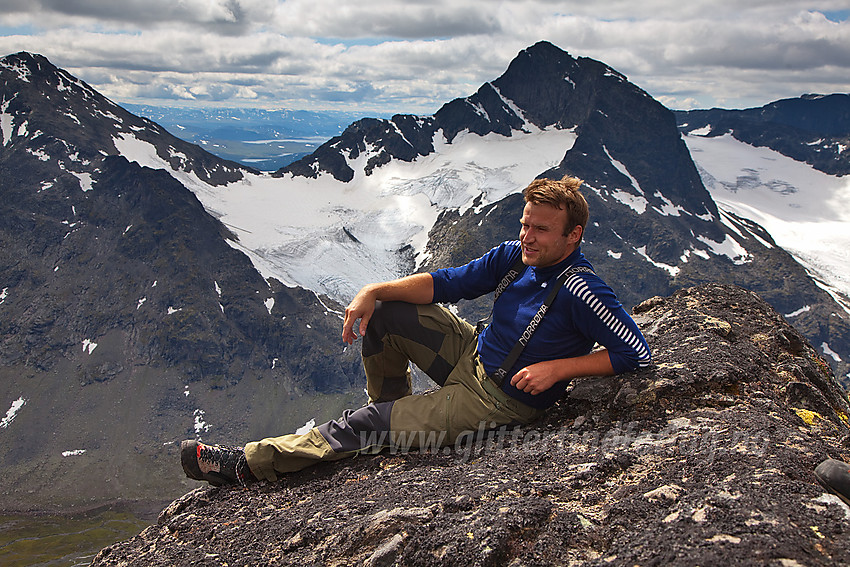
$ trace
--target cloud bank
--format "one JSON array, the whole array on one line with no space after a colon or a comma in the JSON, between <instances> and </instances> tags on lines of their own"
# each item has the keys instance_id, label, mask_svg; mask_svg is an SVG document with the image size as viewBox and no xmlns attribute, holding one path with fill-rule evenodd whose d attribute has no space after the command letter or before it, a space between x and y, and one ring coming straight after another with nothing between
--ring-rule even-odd
<instances>
[{"instance_id":1,"label":"cloud bank","mask_svg":"<svg viewBox=\"0 0 850 567\"><path fill-rule=\"evenodd\" d=\"M850 92L850 25L845 0L790 1L695 0L691 2L604 0L588 3L541 0L416 0L394 1L284 0L5 0L0 20L0 56L24 50L42 54L118 102L209 104L279 108L361 110L365 112L431 114L450 99L471 94L484 82L498 77L519 51L543 39L551 42L574 55L595 58L612 66L670 108L749 107L810 92Z\"/></svg>"}]
</instances>

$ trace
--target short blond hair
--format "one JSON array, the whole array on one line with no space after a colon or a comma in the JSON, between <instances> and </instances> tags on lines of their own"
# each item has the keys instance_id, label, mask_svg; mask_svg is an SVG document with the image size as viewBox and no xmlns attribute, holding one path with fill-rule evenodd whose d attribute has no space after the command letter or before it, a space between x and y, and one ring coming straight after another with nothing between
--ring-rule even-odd
<instances>
[{"instance_id":1,"label":"short blond hair","mask_svg":"<svg viewBox=\"0 0 850 567\"><path fill-rule=\"evenodd\" d=\"M566 236L577 226L581 226L583 234L589 218L589 210L587 202L580 191L583 180L570 176L565 176L560 180L542 178L533 180L523 191L523 196L526 203L544 204L567 211L567 223L564 234Z\"/></svg>"}]
</instances>

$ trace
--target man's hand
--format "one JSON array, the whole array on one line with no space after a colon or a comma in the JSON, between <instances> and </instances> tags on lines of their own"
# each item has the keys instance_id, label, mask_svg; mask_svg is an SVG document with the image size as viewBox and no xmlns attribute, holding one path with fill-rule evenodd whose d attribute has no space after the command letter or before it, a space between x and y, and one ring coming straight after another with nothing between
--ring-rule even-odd
<instances>
[{"instance_id":1,"label":"man's hand","mask_svg":"<svg viewBox=\"0 0 850 567\"><path fill-rule=\"evenodd\" d=\"M433 277L428 273L421 273L382 283L365 285L357 294L345 310L342 337L343 341L350 345L355 341L357 337L365 335L368 324L375 311L376 301L403 301L415 304L423 304L430 303L433 299L434 292ZM361 320L357 333L354 329L355 321Z\"/></svg>"},{"instance_id":2,"label":"man's hand","mask_svg":"<svg viewBox=\"0 0 850 567\"><path fill-rule=\"evenodd\" d=\"M544 361L530 365L522 369L511 378L511 384L521 391L535 395L542 393L552 387L555 383L581 376L591 376L614 375L614 370L611 364L607 349L602 349L580 357Z\"/></svg>"},{"instance_id":3,"label":"man's hand","mask_svg":"<svg viewBox=\"0 0 850 567\"><path fill-rule=\"evenodd\" d=\"M544 361L530 365L522 369L511 378L511 384L520 390L533 395L536 395L545 391L561 380L561 368L562 364L556 360L551 361Z\"/></svg>"},{"instance_id":4,"label":"man's hand","mask_svg":"<svg viewBox=\"0 0 850 567\"><path fill-rule=\"evenodd\" d=\"M350 345L355 341L357 337L365 334L368 323L374 313L376 299L371 287L363 287L346 308L345 313L342 336L343 341ZM354 332L354 324L359 318L360 322L358 332Z\"/></svg>"}]
</instances>

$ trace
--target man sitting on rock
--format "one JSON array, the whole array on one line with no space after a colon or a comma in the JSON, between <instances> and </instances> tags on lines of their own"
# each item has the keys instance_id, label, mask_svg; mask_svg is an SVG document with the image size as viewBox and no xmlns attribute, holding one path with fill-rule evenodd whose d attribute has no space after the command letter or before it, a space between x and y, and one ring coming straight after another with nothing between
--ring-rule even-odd
<instances>
[{"instance_id":1,"label":"man sitting on rock","mask_svg":"<svg viewBox=\"0 0 850 567\"><path fill-rule=\"evenodd\" d=\"M279 474L296 471L321 461L330 461L386 447L435 448L451 445L463 436L508 425L527 424L540 416L562 396L570 380L577 376L610 375L649 365L651 352L637 326L579 250L588 217L588 204L580 192L581 179L566 177L561 180L536 179L523 192L525 202L518 241L505 242L466 265L364 286L346 308L341 338L351 345L360 334L369 404L301 434L291 434L249 443L243 448L208 445L190 439L181 444L181 462L188 477L217 485L243 483L260 479L276 481ZM438 304L478 297L496 291L491 324L481 331ZM440 388L421 394L412 394L409 362L417 364Z\"/></svg>"}]
</instances>

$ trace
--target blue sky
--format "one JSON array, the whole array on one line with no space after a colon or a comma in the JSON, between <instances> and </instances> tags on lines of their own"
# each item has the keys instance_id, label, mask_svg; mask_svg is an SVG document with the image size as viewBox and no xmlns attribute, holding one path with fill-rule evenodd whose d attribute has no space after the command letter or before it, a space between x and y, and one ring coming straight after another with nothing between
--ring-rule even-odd
<instances>
[{"instance_id":1,"label":"blue sky","mask_svg":"<svg viewBox=\"0 0 850 567\"><path fill-rule=\"evenodd\" d=\"M847 20L850 15L850 9L845 9L843 10L825 11L824 14L830 21L837 22L842 22Z\"/></svg>"},{"instance_id":2,"label":"blue sky","mask_svg":"<svg viewBox=\"0 0 850 567\"><path fill-rule=\"evenodd\" d=\"M282 0L0 0L0 56L24 50L42 54L115 101L162 105L212 105L321 110L334 109L381 113L431 114L453 98L469 95L485 82L499 76L518 52L540 40L548 40L575 56L591 57L609 64L670 108L749 107L806 93L850 92L850 14L845 1L748 0L598 0L594 2L554 0L410 0L404 1Z\"/></svg>"}]
</instances>

